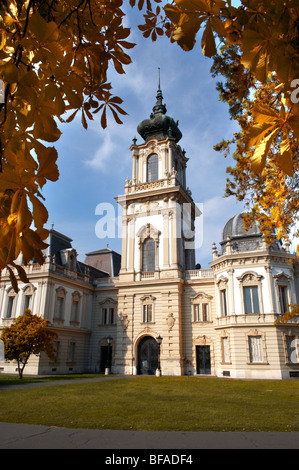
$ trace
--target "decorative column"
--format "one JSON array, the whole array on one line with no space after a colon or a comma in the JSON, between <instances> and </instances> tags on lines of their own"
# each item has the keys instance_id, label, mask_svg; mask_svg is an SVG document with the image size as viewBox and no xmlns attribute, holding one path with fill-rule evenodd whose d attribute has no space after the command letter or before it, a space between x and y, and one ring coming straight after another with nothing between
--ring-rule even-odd
<instances>
[{"instance_id":1,"label":"decorative column","mask_svg":"<svg viewBox=\"0 0 299 470\"><path fill-rule=\"evenodd\" d=\"M166 210L168 211L163 213L163 266L168 267L169 267L169 218L170 216L168 210Z\"/></svg>"},{"instance_id":2,"label":"decorative column","mask_svg":"<svg viewBox=\"0 0 299 470\"><path fill-rule=\"evenodd\" d=\"M123 222L122 241L122 249L121 264L121 268L122 270L126 270L127 268L127 223L128 225L127 216L127 209L126 205L124 206L123 207Z\"/></svg>"},{"instance_id":3,"label":"decorative column","mask_svg":"<svg viewBox=\"0 0 299 470\"><path fill-rule=\"evenodd\" d=\"M135 217L130 217L128 218L129 228L129 241L128 260L128 270L133 272L134 268L134 258L135 238Z\"/></svg>"}]
</instances>

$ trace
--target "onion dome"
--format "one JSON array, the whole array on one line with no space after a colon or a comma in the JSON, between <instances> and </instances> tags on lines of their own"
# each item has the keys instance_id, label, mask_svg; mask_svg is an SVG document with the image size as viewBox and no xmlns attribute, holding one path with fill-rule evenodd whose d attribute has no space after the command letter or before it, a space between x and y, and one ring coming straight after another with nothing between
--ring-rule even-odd
<instances>
[{"instance_id":1,"label":"onion dome","mask_svg":"<svg viewBox=\"0 0 299 470\"><path fill-rule=\"evenodd\" d=\"M234 250L241 251L249 251L254 250L259 248L262 240L262 235L258 223L256 222L247 230L244 229L244 224L243 219L244 213L242 212L229 219L223 228L221 245L223 250L228 240L229 240L231 245Z\"/></svg>"},{"instance_id":2,"label":"onion dome","mask_svg":"<svg viewBox=\"0 0 299 470\"><path fill-rule=\"evenodd\" d=\"M138 125L137 130L141 136L146 142L150 137L154 137L160 140L166 137L173 137L176 143L182 138L182 134L178 127L178 121L175 121L173 118L166 115L167 110L165 104L163 104L163 99L162 92L160 88L160 79L159 81L158 88L156 98L156 103L151 114L149 119L145 119Z\"/></svg>"}]
</instances>

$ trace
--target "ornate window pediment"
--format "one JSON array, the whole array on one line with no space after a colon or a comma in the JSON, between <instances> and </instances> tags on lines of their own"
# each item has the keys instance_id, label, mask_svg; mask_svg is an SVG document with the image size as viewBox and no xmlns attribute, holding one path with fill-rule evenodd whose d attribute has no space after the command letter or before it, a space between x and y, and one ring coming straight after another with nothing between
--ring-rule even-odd
<instances>
[{"instance_id":1,"label":"ornate window pediment","mask_svg":"<svg viewBox=\"0 0 299 470\"><path fill-rule=\"evenodd\" d=\"M257 283L259 283L263 277L263 276L251 271L249 273L249 271L244 273L240 276L236 278L244 285L257 285Z\"/></svg>"},{"instance_id":2,"label":"ornate window pediment","mask_svg":"<svg viewBox=\"0 0 299 470\"><path fill-rule=\"evenodd\" d=\"M156 242L154 243L158 243L159 239L159 236L161 232L155 228L152 224L148 223L140 228L140 229L137 233L138 238L139 236L139 241L142 243L144 243L146 239L151 238Z\"/></svg>"},{"instance_id":3,"label":"ornate window pediment","mask_svg":"<svg viewBox=\"0 0 299 470\"><path fill-rule=\"evenodd\" d=\"M206 322L211 320L210 315L211 305L211 301L213 297L203 292L200 292L195 295L191 297L190 298L192 304L193 314L193 321L196 322Z\"/></svg>"},{"instance_id":4,"label":"ornate window pediment","mask_svg":"<svg viewBox=\"0 0 299 470\"><path fill-rule=\"evenodd\" d=\"M289 275L283 272L278 273L280 274L273 275L274 280L278 283L283 283L287 284L288 282L292 277Z\"/></svg>"},{"instance_id":5,"label":"ornate window pediment","mask_svg":"<svg viewBox=\"0 0 299 470\"><path fill-rule=\"evenodd\" d=\"M107 297L107 298L100 302L98 303L101 307L101 322L99 326L102 325L110 325L115 324L116 320L117 306L117 301L111 298L112 297Z\"/></svg>"},{"instance_id":6,"label":"ornate window pediment","mask_svg":"<svg viewBox=\"0 0 299 470\"><path fill-rule=\"evenodd\" d=\"M213 297L203 292L199 292L194 296L190 297L190 299L192 303L196 302L205 301L210 301Z\"/></svg>"}]
</instances>

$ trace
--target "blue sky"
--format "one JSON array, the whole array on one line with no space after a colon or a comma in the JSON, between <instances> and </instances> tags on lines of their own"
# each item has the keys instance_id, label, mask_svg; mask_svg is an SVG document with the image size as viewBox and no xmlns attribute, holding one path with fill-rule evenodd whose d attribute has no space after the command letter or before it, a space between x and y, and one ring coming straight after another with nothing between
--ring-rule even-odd
<instances>
[{"instance_id":1,"label":"blue sky","mask_svg":"<svg viewBox=\"0 0 299 470\"><path fill-rule=\"evenodd\" d=\"M132 31L129 40L138 44L129 51L133 63L125 67L126 75L119 75L111 70L108 77L112 84L114 94L120 96L124 101L122 106L129 115L123 117L123 125L116 124L110 115L107 129L103 130L100 125L100 116L90 122L87 132L82 126L79 118L70 123L61 126L62 135L56 146L59 154L58 163L60 174L59 182L48 182L43 192L49 213L48 228L54 223L54 228L73 239L73 246L79 254L79 259L84 260L85 253L106 247L108 241L111 249L121 253L121 241L119 237L99 240L94 229L100 216L95 214L97 205L104 202L113 204L117 215L118 208L114 198L124 193L124 188L126 177L132 178L130 146L133 138L137 137L137 144L142 142L142 138L138 135L136 128L140 121L149 117L154 105L158 82L158 68L161 68L161 87L168 115L179 121L179 127L183 135L180 144L189 159L187 169L187 186L191 189L194 202L203 204L202 247L196 251L196 261L206 268L212 259L211 247L214 241L219 247L223 227L228 219L243 209L242 205L236 203L235 198L223 198L226 181L226 169L232 162L213 150L213 145L225 138L231 137L237 129L236 124L229 119L228 106L220 102L216 88L216 80L211 77L210 70L213 61L202 56L199 42L191 52L185 52L166 38L160 38L154 43L149 39L144 39L137 27L138 22L142 22L139 12L128 7L126 22Z\"/></svg>"}]
</instances>

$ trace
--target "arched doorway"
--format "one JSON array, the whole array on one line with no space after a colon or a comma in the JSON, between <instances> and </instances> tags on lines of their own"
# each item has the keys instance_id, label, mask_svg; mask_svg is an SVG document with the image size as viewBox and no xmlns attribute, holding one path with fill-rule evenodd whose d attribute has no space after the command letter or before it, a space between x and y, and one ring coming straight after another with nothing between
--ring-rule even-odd
<instances>
[{"instance_id":1,"label":"arched doorway","mask_svg":"<svg viewBox=\"0 0 299 470\"><path fill-rule=\"evenodd\" d=\"M140 340L138 347L138 374L145 375L155 375L158 367L159 346L157 342L154 338L150 336L146 336Z\"/></svg>"}]
</instances>

